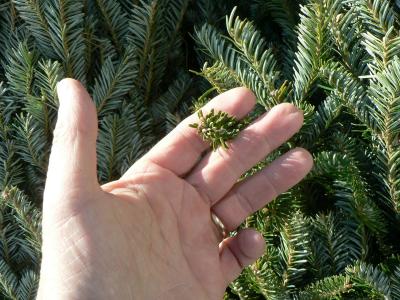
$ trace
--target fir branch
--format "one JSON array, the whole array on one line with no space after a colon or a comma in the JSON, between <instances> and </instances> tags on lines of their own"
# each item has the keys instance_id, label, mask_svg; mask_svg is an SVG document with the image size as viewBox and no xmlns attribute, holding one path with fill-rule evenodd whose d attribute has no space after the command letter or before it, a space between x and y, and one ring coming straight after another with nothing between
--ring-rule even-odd
<instances>
[{"instance_id":1,"label":"fir branch","mask_svg":"<svg viewBox=\"0 0 400 300\"><path fill-rule=\"evenodd\" d=\"M120 0L118 1L126 14L128 14L132 12L135 7L135 6L139 5L140 1L141 0Z\"/></svg>"},{"instance_id":2,"label":"fir branch","mask_svg":"<svg viewBox=\"0 0 400 300\"><path fill-rule=\"evenodd\" d=\"M381 73L377 73L373 78L368 92L376 108L374 115L381 132L378 136L376 142L379 158L377 165L383 174L385 174L384 184L389 196L389 199L398 214L400 211L400 150L399 144L400 126L400 87L398 83L400 82L400 59L396 57L387 69Z\"/></svg>"},{"instance_id":3,"label":"fir branch","mask_svg":"<svg viewBox=\"0 0 400 300\"><path fill-rule=\"evenodd\" d=\"M137 159L146 151L149 143L148 139L152 137L151 126L151 119L149 119L144 108L140 108L136 105L126 105L122 114L113 114L103 118L100 124L97 152L98 158L98 169L99 177L101 182L108 182L121 176L127 164L134 164L132 163Z\"/></svg>"},{"instance_id":4,"label":"fir branch","mask_svg":"<svg viewBox=\"0 0 400 300\"><path fill-rule=\"evenodd\" d=\"M296 7L298 3L288 0L255 0L256 4L254 6L254 12L256 16L260 14L260 10L264 10L281 29L283 38L281 44L277 43L274 47L277 47L277 58L282 64L282 72L288 80L293 78L293 72L297 35L296 37L297 15L297 11Z\"/></svg>"},{"instance_id":5,"label":"fir branch","mask_svg":"<svg viewBox=\"0 0 400 300\"><path fill-rule=\"evenodd\" d=\"M360 224L341 214L330 213L326 215L322 214L317 215L309 224L312 229L311 244L312 251L310 261L315 273L317 279L322 279L334 275L343 273L346 267L357 260L362 258L363 254L363 250L360 246L362 238L358 228Z\"/></svg>"},{"instance_id":6,"label":"fir branch","mask_svg":"<svg viewBox=\"0 0 400 300\"><path fill-rule=\"evenodd\" d=\"M368 92L376 108L374 115L378 121L377 123L381 132L385 135L390 135L388 140L389 144L393 142L393 138L400 133L400 123L399 119L400 115L400 103L399 99L400 89L398 83L400 79L400 59L396 57L387 69L382 72L374 74Z\"/></svg>"},{"instance_id":7,"label":"fir branch","mask_svg":"<svg viewBox=\"0 0 400 300\"><path fill-rule=\"evenodd\" d=\"M286 192L278 196L275 200L268 204L262 212L255 214L254 224L250 223L247 226L254 227L263 232L269 232L281 231L283 227L285 227L288 221L287 221L292 215L294 211L304 211L304 201L305 201L301 187L297 186ZM263 162L260 167L265 167L271 163L284 153L278 150L267 157Z\"/></svg>"},{"instance_id":8,"label":"fir branch","mask_svg":"<svg viewBox=\"0 0 400 300\"><path fill-rule=\"evenodd\" d=\"M400 299L400 266L396 266L396 267L390 279L391 279L391 295L392 299Z\"/></svg>"},{"instance_id":9,"label":"fir branch","mask_svg":"<svg viewBox=\"0 0 400 300\"><path fill-rule=\"evenodd\" d=\"M38 57L37 53L35 51L31 51L28 46L28 42L26 40L19 43L17 49L12 49L10 54L7 56L6 75L8 82L10 91L11 91L20 97L24 97L32 93L32 88L34 77L34 70Z\"/></svg>"},{"instance_id":10,"label":"fir branch","mask_svg":"<svg viewBox=\"0 0 400 300\"><path fill-rule=\"evenodd\" d=\"M366 51L362 45L363 40L362 33L362 29L358 21L354 16L355 12L355 7L345 10L342 8L335 11L330 24L330 33L336 47L336 51L341 62L345 69L352 75L355 80L361 76L368 75L368 66L366 62L371 61Z\"/></svg>"},{"instance_id":11,"label":"fir branch","mask_svg":"<svg viewBox=\"0 0 400 300\"><path fill-rule=\"evenodd\" d=\"M392 26L386 33L384 37L381 40L369 32L363 34L364 39L363 44L369 54L372 58L370 68L373 68L372 71L379 70L383 70L389 67L390 62L400 53L400 36L396 35L394 37L392 33L395 29Z\"/></svg>"},{"instance_id":12,"label":"fir branch","mask_svg":"<svg viewBox=\"0 0 400 300\"><path fill-rule=\"evenodd\" d=\"M312 91L313 86L319 74L319 70L323 63L329 57L331 50L331 41L327 30L331 19L334 15L339 6L338 2L333 0L313 0L306 5L301 7L301 21L298 30L298 49L296 53L294 80L294 97L296 102L302 102Z\"/></svg>"},{"instance_id":13,"label":"fir branch","mask_svg":"<svg viewBox=\"0 0 400 300\"><path fill-rule=\"evenodd\" d=\"M142 6L136 6L130 17L128 41L130 45L134 46L138 55L138 72L135 81L136 90L139 90L145 103L149 104L151 100L157 97L158 90L165 74L171 48L175 43L182 19L182 15L186 9L187 5L187 0L176 0L172 1L156 0L149 3L141 1Z\"/></svg>"},{"instance_id":14,"label":"fir branch","mask_svg":"<svg viewBox=\"0 0 400 300\"><path fill-rule=\"evenodd\" d=\"M340 243L337 244L336 238L339 236L335 236L337 229L337 220L332 214L324 215L319 214L311 223L312 229L312 262L314 262L314 268L318 278L321 278L342 272L337 270L338 268L336 259L338 258L337 252L338 252L337 245L340 249Z\"/></svg>"},{"instance_id":15,"label":"fir branch","mask_svg":"<svg viewBox=\"0 0 400 300\"><path fill-rule=\"evenodd\" d=\"M248 65L246 69L251 68L258 76L262 81L264 86L271 95L276 95L274 92L277 86L278 80L280 76L280 73L277 68L277 62L273 54L271 49L266 49L266 41L262 36L260 32L256 30L254 25L250 22L246 20L241 21L239 17L235 17L236 7L232 12L230 16L226 18L226 24L227 30L235 45L244 55L242 59L246 61ZM278 99L274 97L270 97L272 101L271 105L276 105L282 102L285 99Z\"/></svg>"},{"instance_id":16,"label":"fir branch","mask_svg":"<svg viewBox=\"0 0 400 300\"><path fill-rule=\"evenodd\" d=\"M28 242L34 251L36 256L40 257L42 243L41 242L41 214L37 208L35 208L29 200L28 197L19 190L16 187L3 189L1 196L5 202L12 210L15 217L13 220L17 222L20 229L25 233L25 237L24 241Z\"/></svg>"},{"instance_id":17,"label":"fir branch","mask_svg":"<svg viewBox=\"0 0 400 300\"><path fill-rule=\"evenodd\" d=\"M153 45L157 45L158 40L154 37L156 29L156 23L157 15L159 12L159 1L153 1L149 4L142 0L140 0L142 7L138 5L135 5L130 17L129 30L128 41L131 45L135 46L139 54L139 70L137 78L143 78L147 60Z\"/></svg>"},{"instance_id":18,"label":"fir branch","mask_svg":"<svg viewBox=\"0 0 400 300\"><path fill-rule=\"evenodd\" d=\"M92 95L97 108L97 111L100 117L112 111L114 111L120 107L123 99L134 86L133 81L137 73L137 63L134 51L135 49L129 48L119 62L114 62L111 57L107 59L102 67L99 77L95 79Z\"/></svg>"},{"instance_id":19,"label":"fir branch","mask_svg":"<svg viewBox=\"0 0 400 300\"><path fill-rule=\"evenodd\" d=\"M121 174L118 173L123 155L134 141L132 138L133 129L131 124L127 123L123 118L117 115L109 115L101 120L98 138L98 171L101 182L108 182L118 178Z\"/></svg>"},{"instance_id":20,"label":"fir branch","mask_svg":"<svg viewBox=\"0 0 400 300\"><path fill-rule=\"evenodd\" d=\"M93 36L93 41L97 50L99 51L99 59L95 62L99 64L95 66L99 69L104 65L106 61L110 59L113 60L117 60L119 56L118 55L117 51L111 40L105 37L101 37ZM98 73L100 72L95 72Z\"/></svg>"},{"instance_id":21,"label":"fir branch","mask_svg":"<svg viewBox=\"0 0 400 300\"><path fill-rule=\"evenodd\" d=\"M96 39L95 32L97 25L97 20L94 15L90 15L85 18L84 24L83 35L85 38L85 51L84 58L86 62L86 68L85 72L87 73L87 80L88 84L93 82L95 75L97 72L93 70L98 60L95 56L96 56L95 52L96 48ZM105 49L102 51L106 51ZM113 56L110 54L109 52L110 56Z\"/></svg>"},{"instance_id":22,"label":"fir branch","mask_svg":"<svg viewBox=\"0 0 400 300\"><path fill-rule=\"evenodd\" d=\"M341 276L335 276L327 277L308 286L300 293L300 299L309 300L327 300L339 298L342 294L350 291L352 287L349 276L339 275Z\"/></svg>"},{"instance_id":23,"label":"fir branch","mask_svg":"<svg viewBox=\"0 0 400 300\"><path fill-rule=\"evenodd\" d=\"M18 298L21 299L36 299L38 286L39 284L39 276L36 271L30 270L28 269L23 272L21 277L19 281L18 289L17 290Z\"/></svg>"},{"instance_id":24,"label":"fir branch","mask_svg":"<svg viewBox=\"0 0 400 300\"><path fill-rule=\"evenodd\" d=\"M13 117L13 115L18 108L18 106L15 100L15 96L10 96L9 90L8 89L4 87L4 82L0 82L0 111L2 115L2 122L8 125Z\"/></svg>"},{"instance_id":25,"label":"fir branch","mask_svg":"<svg viewBox=\"0 0 400 300\"><path fill-rule=\"evenodd\" d=\"M299 212L295 212L282 229L280 234L281 242L279 249L280 262L278 268L282 277L282 285L289 289L294 289L300 284L307 270L306 267L308 263L310 251L309 248L309 240L310 238L306 221L302 214Z\"/></svg>"},{"instance_id":26,"label":"fir branch","mask_svg":"<svg viewBox=\"0 0 400 300\"><path fill-rule=\"evenodd\" d=\"M361 0L351 1L347 0L346 3L352 7L354 7L359 16L363 26L366 30L380 39L384 37L391 27L398 25L397 17L391 5L389 0Z\"/></svg>"},{"instance_id":27,"label":"fir branch","mask_svg":"<svg viewBox=\"0 0 400 300\"><path fill-rule=\"evenodd\" d=\"M164 115L168 112L174 112L177 108L179 104L183 101L185 95L191 86L192 80L187 73L182 71L178 74L176 78L169 86L166 92L163 94L152 103L152 111L154 119L158 120L162 119Z\"/></svg>"},{"instance_id":28,"label":"fir branch","mask_svg":"<svg viewBox=\"0 0 400 300\"><path fill-rule=\"evenodd\" d=\"M278 256L276 251L272 250L273 253L268 253L268 249L263 257L251 266L244 269L242 273L230 286L233 292L238 295L240 299L252 299L257 300L261 298L267 299L280 300L288 299L290 297L281 283L280 276L272 269L273 263L270 259L273 255L276 259Z\"/></svg>"},{"instance_id":29,"label":"fir branch","mask_svg":"<svg viewBox=\"0 0 400 300\"><path fill-rule=\"evenodd\" d=\"M195 26L201 25L206 23L214 26L218 25L223 22L224 17L231 9L231 5L226 1L201 0L200 0L196 0L193 4L191 10L189 10L187 19L191 21Z\"/></svg>"},{"instance_id":30,"label":"fir branch","mask_svg":"<svg viewBox=\"0 0 400 300\"><path fill-rule=\"evenodd\" d=\"M297 24L296 15L297 11L296 11L292 1L290 0L270 0L264 1L256 0L257 5L256 8L260 10L259 5L264 6L264 8L271 16L275 23L279 24L282 29L283 36L287 39L289 44L291 42L293 47L295 42L296 36L295 28ZM291 39L293 41L289 41Z\"/></svg>"},{"instance_id":31,"label":"fir branch","mask_svg":"<svg viewBox=\"0 0 400 300\"><path fill-rule=\"evenodd\" d=\"M379 268L369 264L362 262L357 262L354 266L350 266L346 269L346 273L351 279L355 288L360 288L368 292L369 297L380 297L386 299L390 299L390 280Z\"/></svg>"},{"instance_id":32,"label":"fir branch","mask_svg":"<svg viewBox=\"0 0 400 300\"><path fill-rule=\"evenodd\" d=\"M61 65L58 61L44 60L39 60L37 68L35 74L35 84L36 88L40 90L42 96L47 100L43 101L48 104L49 109L51 109L56 112L58 108L58 100L56 92L56 86L59 81L64 77L63 71Z\"/></svg>"},{"instance_id":33,"label":"fir branch","mask_svg":"<svg viewBox=\"0 0 400 300\"><path fill-rule=\"evenodd\" d=\"M7 206L2 197L0 197L0 258L4 259L7 264L12 264L12 248L16 248L11 245L15 245L15 226L9 223L9 216L7 213Z\"/></svg>"},{"instance_id":34,"label":"fir branch","mask_svg":"<svg viewBox=\"0 0 400 300\"><path fill-rule=\"evenodd\" d=\"M142 3L144 7L135 6L134 14L131 20L129 29L132 37L128 37L129 41L138 49L139 55L139 71L135 81L137 89L141 91L146 104L149 101L150 93L149 87L151 83L151 77L154 75L150 72L146 72L150 60L150 64L154 64L154 50L152 49L157 47L161 43L164 36L160 35L161 31L156 29L157 20L160 14L159 1L154 1L150 4ZM158 71L163 72L163 69ZM147 75L145 79L145 74Z\"/></svg>"},{"instance_id":35,"label":"fir branch","mask_svg":"<svg viewBox=\"0 0 400 300\"><path fill-rule=\"evenodd\" d=\"M35 38L38 46L39 51L46 56L50 58L56 58L55 53L53 48L54 46L53 41L50 35L49 30L50 30L45 13L45 6L46 2L38 0L13 0L20 17L24 20L27 25L29 30Z\"/></svg>"},{"instance_id":36,"label":"fir branch","mask_svg":"<svg viewBox=\"0 0 400 300\"><path fill-rule=\"evenodd\" d=\"M138 94L132 98L132 111L126 111L126 115L127 121L133 128L133 134L132 141L129 148L126 152L125 156L123 157L120 172L122 174L126 172L134 163L146 153L155 142L155 138L153 130L153 125L151 117L147 110L139 100L138 102Z\"/></svg>"},{"instance_id":37,"label":"fir branch","mask_svg":"<svg viewBox=\"0 0 400 300\"><path fill-rule=\"evenodd\" d=\"M373 132L378 132L378 126L376 118L372 111L374 105L368 95L366 87L362 84L358 78L354 78L352 74L343 66L339 63L329 63L321 68L320 73L334 89L334 94L339 97L344 105L351 110L354 115Z\"/></svg>"},{"instance_id":38,"label":"fir branch","mask_svg":"<svg viewBox=\"0 0 400 300\"><path fill-rule=\"evenodd\" d=\"M7 264L4 260L4 259L0 257L0 285L1 289L0 290L4 297L6 297L12 300L18 300L17 292L18 280L17 276L13 273L12 269Z\"/></svg>"},{"instance_id":39,"label":"fir branch","mask_svg":"<svg viewBox=\"0 0 400 300\"><path fill-rule=\"evenodd\" d=\"M58 107L58 102L56 90L56 84L61 80L63 72L60 63L49 60L47 61L39 60L37 69L35 71L35 83L34 87L37 91L38 96L28 95L26 98L25 110L39 122L43 131L47 138L48 143L51 143L52 137L52 132L55 126Z\"/></svg>"},{"instance_id":40,"label":"fir branch","mask_svg":"<svg viewBox=\"0 0 400 300\"><path fill-rule=\"evenodd\" d=\"M45 8L45 13L46 19L49 25L48 30L57 58L61 60L63 64L66 76L74 78L81 81L84 84L86 84L86 76L85 47L86 47L83 35L84 19L82 2L77 0L49 0Z\"/></svg>"},{"instance_id":41,"label":"fir branch","mask_svg":"<svg viewBox=\"0 0 400 300\"><path fill-rule=\"evenodd\" d=\"M33 166L38 173L38 176L43 179L47 171L47 160L49 148L48 142L45 135L43 130L40 126L40 124L36 123L31 115L21 115L17 117L15 127L17 135L16 137L18 153L25 162L30 165Z\"/></svg>"},{"instance_id":42,"label":"fir branch","mask_svg":"<svg viewBox=\"0 0 400 300\"><path fill-rule=\"evenodd\" d=\"M226 39L221 36L217 30L209 25L205 24L200 29L196 29L195 34L196 41L209 56L216 61L220 61L225 67L233 72L239 80L240 84L249 88L256 94L258 102L265 106L267 108L272 108L274 101L270 92L264 85L262 81L254 70L248 68L248 64L234 48L234 46Z\"/></svg>"},{"instance_id":43,"label":"fir branch","mask_svg":"<svg viewBox=\"0 0 400 300\"><path fill-rule=\"evenodd\" d=\"M253 283L253 275L250 270L250 272L249 273L249 268L245 268L238 278L233 282L230 285L231 290L234 294L238 296L240 300L246 300L259 299L260 297L259 293L257 293L256 289L259 289L257 285Z\"/></svg>"},{"instance_id":44,"label":"fir branch","mask_svg":"<svg viewBox=\"0 0 400 300\"><path fill-rule=\"evenodd\" d=\"M364 39L363 44L372 58L369 67L373 73L378 70L384 70L388 65L391 59L395 57L400 48L399 47L400 43L398 35L399 32L398 27L399 24L397 16L391 6L390 1L384 0L358 0L353 2L352 7L359 16L358 20L366 30L362 35Z\"/></svg>"},{"instance_id":45,"label":"fir branch","mask_svg":"<svg viewBox=\"0 0 400 300\"><path fill-rule=\"evenodd\" d=\"M7 61L8 49L10 48L11 38L15 32L15 23L17 18L15 14L15 9L13 3L10 0L2 4L1 3L0 20L0 38L2 42L0 45L0 71L1 69L0 76L0 80L5 80L4 73L4 61Z\"/></svg>"},{"instance_id":46,"label":"fir branch","mask_svg":"<svg viewBox=\"0 0 400 300\"><path fill-rule=\"evenodd\" d=\"M207 62L203 65L201 72L196 74L203 76L213 87L212 90L216 90L220 94L230 89L237 87L241 85L241 80L236 73L227 67L220 61L216 61L212 66L209 66ZM200 104L195 111L201 108L203 105Z\"/></svg>"},{"instance_id":47,"label":"fir branch","mask_svg":"<svg viewBox=\"0 0 400 300\"><path fill-rule=\"evenodd\" d=\"M323 133L330 127L339 116L342 112L343 108L343 104L340 102L340 98L333 94L327 97L318 107L317 111L310 118L306 119L306 122L303 126L298 137L299 143L303 143L304 147L309 148L313 146L320 138Z\"/></svg>"},{"instance_id":48,"label":"fir branch","mask_svg":"<svg viewBox=\"0 0 400 300\"><path fill-rule=\"evenodd\" d=\"M16 150L15 143L11 137L11 130L4 121L0 115L0 179L0 190L3 190L6 186L17 185L23 182L22 171L21 165L19 160L16 154Z\"/></svg>"},{"instance_id":49,"label":"fir branch","mask_svg":"<svg viewBox=\"0 0 400 300\"><path fill-rule=\"evenodd\" d=\"M386 233L388 229L386 221L382 211L372 200L369 195L368 186L354 162L347 156L339 153L321 152L315 159L315 166L309 177L318 176L332 176L335 180L335 193L338 200L336 205L347 214L357 219L362 224L363 224L379 237L381 235Z\"/></svg>"},{"instance_id":50,"label":"fir branch","mask_svg":"<svg viewBox=\"0 0 400 300\"><path fill-rule=\"evenodd\" d=\"M123 47L126 43L125 40L127 35L128 29L126 25L128 21L127 14L123 10L121 6L118 1L96 0L96 3L100 11L104 21L106 25L105 28L110 34L112 41L119 53L122 53Z\"/></svg>"},{"instance_id":51,"label":"fir branch","mask_svg":"<svg viewBox=\"0 0 400 300\"><path fill-rule=\"evenodd\" d=\"M187 11L189 4L189 0L171 0L165 1L164 5L166 8L166 12L167 16L165 19L165 24L166 34L168 37L168 45L167 49L168 53L172 50L177 39L181 28L183 24L185 15Z\"/></svg>"},{"instance_id":52,"label":"fir branch","mask_svg":"<svg viewBox=\"0 0 400 300\"><path fill-rule=\"evenodd\" d=\"M164 117L165 119L164 125L165 129L165 133L168 133L172 131L182 120L182 119L178 114L174 114L169 112L167 112Z\"/></svg>"}]
</instances>

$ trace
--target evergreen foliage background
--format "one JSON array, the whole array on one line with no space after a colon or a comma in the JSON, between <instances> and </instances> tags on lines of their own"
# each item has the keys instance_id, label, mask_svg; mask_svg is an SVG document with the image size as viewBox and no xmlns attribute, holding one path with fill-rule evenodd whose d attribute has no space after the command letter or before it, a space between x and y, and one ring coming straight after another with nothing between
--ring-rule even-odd
<instances>
[{"instance_id":1,"label":"evergreen foliage background","mask_svg":"<svg viewBox=\"0 0 400 300\"><path fill-rule=\"evenodd\" d=\"M247 86L255 92L258 102L253 118L281 102L293 102L305 112L305 126L295 137L245 175L250 176L283 152L298 146L305 147L314 154L315 168L304 181L249 218L243 225L258 228L267 240L266 254L232 283L226 294L226 299L400 299L400 18L398 2L388 0L250 0L246 1L178 0L16 0L10 1L0 0L0 291L4 299L34 299L39 277L41 234L40 222L42 194L58 104L54 85L63 77L73 77L82 81L91 93L99 114L98 175L101 183L118 178L125 170L184 117L216 94L237 86Z\"/></svg>"}]
</instances>

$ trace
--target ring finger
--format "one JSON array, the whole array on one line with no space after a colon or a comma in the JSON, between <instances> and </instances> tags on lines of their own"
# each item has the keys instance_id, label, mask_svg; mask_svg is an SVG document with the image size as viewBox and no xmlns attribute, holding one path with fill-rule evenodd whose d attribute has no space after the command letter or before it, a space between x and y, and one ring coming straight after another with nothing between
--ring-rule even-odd
<instances>
[{"instance_id":1,"label":"ring finger","mask_svg":"<svg viewBox=\"0 0 400 300\"><path fill-rule=\"evenodd\" d=\"M266 168L252 177L240 183L236 186L221 200L214 205L212 209L224 225L227 231L235 230L249 215L260 209L279 195L298 183L311 169L313 164L313 158L305 149L297 148L290 151L274 161Z\"/></svg>"}]
</instances>

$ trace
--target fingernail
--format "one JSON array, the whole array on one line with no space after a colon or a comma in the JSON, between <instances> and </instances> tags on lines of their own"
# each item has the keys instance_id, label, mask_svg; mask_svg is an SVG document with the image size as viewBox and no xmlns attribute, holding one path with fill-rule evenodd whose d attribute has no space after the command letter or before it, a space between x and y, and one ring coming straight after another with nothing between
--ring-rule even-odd
<instances>
[{"instance_id":1,"label":"fingernail","mask_svg":"<svg viewBox=\"0 0 400 300\"><path fill-rule=\"evenodd\" d=\"M297 115L304 115L303 111L298 108L299 107L293 106L292 110L291 110L290 114Z\"/></svg>"},{"instance_id":2,"label":"fingernail","mask_svg":"<svg viewBox=\"0 0 400 300\"><path fill-rule=\"evenodd\" d=\"M298 113L302 112L297 106L293 105L292 106L291 113Z\"/></svg>"}]
</instances>

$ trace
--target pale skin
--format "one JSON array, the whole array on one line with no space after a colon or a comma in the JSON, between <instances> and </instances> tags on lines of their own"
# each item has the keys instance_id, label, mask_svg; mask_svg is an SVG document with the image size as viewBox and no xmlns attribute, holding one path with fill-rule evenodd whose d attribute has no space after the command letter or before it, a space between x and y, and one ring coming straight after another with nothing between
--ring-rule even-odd
<instances>
[{"instance_id":1,"label":"pale skin","mask_svg":"<svg viewBox=\"0 0 400 300\"><path fill-rule=\"evenodd\" d=\"M189 117L138 161L118 180L101 186L97 181L96 160L97 117L95 107L89 95L79 82L72 79L63 79L58 86L60 105L49 165L43 205L43 254L38 299L222 299L225 289L240 273L244 267L252 263L263 254L265 243L260 233L250 229L242 230L235 236L224 239L210 217L212 211L219 217L229 231L233 231L251 214L300 181L312 169L312 157L305 149L296 148L283 155L250 179L237 183L240 176L299 130L303 122L303 113L290 104L278 105L244 129L236 139L228 143L229 148L213 152L189 125L198 121L197 113ZM236 88L216 97L202 109L205 114L213 108L217 111L224 111L238 118L244 117L255 105L255 96L247 88Z\"/></svg>"}]
</instances>

